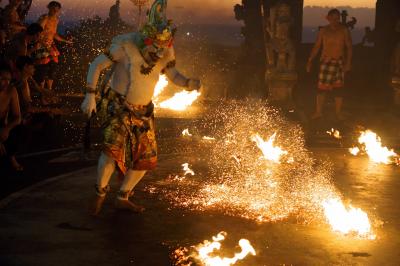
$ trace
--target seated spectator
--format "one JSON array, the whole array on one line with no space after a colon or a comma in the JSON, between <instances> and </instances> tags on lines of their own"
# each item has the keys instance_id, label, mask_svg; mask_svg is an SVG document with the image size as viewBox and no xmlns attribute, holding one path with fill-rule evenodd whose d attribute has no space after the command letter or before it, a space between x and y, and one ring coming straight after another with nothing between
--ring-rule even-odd
<instances>
[{"instance_id":1,"label":"seated spectator","mask_svg":"<svg viewBox=\"0 0 400 266\"><path fill-rule=\"evenodd\" d=\"M28 26L27 31L16 34L10 42L6 45L4 58L9 64L12 68L13 72L16 71L16 61L19 56L30 56L33 49L34 49L33 44L36 44L43 29L38 23L34 23Z\"/></svg>"},{"instance_id":2,"label":"seated spectator","mask_svg":"<svg viewBox=\"0 0 400 266\"><path fill-rule=\"evenodd\" d=\"M9 0L9 4L5 7L2 13L2 23L8 40L12 39L14 35L25 30L26 30L26 28L22 22L22 21L19 15L18 10L22 4L22 0Z\"/></svg>"},{"instance_id":3,"label":"seated spectator","mask_svg":"<svg viewBox=\"0 0 400 266\"><path fill-rule=\"evenodd\" d=\"M41 32L42 34L43 28L37 23L33 23L28 26L26 31L16 34L10 41L7 45L6 50L6 59L10 59L15 61L18 56L30 56L32 52L35 48L34 46L38 42Z\"/></svg>"},{"instance_id":4,"label":"seated spectator","mask_svg":"<svg viewBox=\"0 0 400 266\"><path fill-rule=\"evenodd\" d=\"M8 158L11 164L12 168L19 171L23 170L23 168L18 162L15 157L17 151L19 136L21 130L19 126L21 122L21 116L18 95L16 88L10 85L11 77L11 70L8 65L4 64L0 64L0 155Z\"/></svg>"},{"instance_id":5,"label":"seated spectator","mask_svg":"<svg viewBox=\"0 0 400 266\"><path fill-rule=\"evenodd\" d=\"M40 94L41 103L45 102L46 104L52 96L52 92L42 88L37 84L33 77L35 71L34 60L27 56L22 56L17 58L16 63L16 67L18 71L18 77L15 81L14 84L17 90L19 97L20 107L23 118L26 118L28 114L32 111L31 109L33 100L32 99L32 92L31 88L35 91ZM40 105L39 103L35 103L36 106Z\"/></svg>"}]
</instances>

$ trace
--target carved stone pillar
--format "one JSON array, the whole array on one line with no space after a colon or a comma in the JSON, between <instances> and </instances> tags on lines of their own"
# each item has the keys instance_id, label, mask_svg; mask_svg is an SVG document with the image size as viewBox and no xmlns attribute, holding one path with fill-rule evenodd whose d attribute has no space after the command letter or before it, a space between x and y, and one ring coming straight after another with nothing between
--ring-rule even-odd
<instances>
[{"instance_id":1,"label":"carved stone pillar","mask_svg":"<svg viewBox=\"0 0 400 266\"><path fill-rule=\"evenodd\" d=\"M391 78L392 80L392 72L390 68L393 52L399 39L399 33L396 33L396 24L400 17L400 0L378 0L376 6L375 36L376 38L375 46L376 56L376 66L377 82L376 86L380 91L379 93L390 97L391 91L388 85Z\"/></svg>"}]
</instances>

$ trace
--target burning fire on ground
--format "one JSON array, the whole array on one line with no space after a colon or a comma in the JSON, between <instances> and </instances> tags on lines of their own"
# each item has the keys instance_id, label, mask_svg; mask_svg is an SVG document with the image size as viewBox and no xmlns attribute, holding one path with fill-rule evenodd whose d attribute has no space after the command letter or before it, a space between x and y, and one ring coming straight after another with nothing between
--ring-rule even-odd
<instances>
[{"instance_id":1,"label":"burning fire on ground","mask_svg":"<svg viewBox=\"0 0 400 266\"><path fill-rule=\"evenodd\" d=\"M241 248L241 252L236 253L231 257L224 257L220 255L216 255L217 252L220 252L222 246L221 242L226 239L227 233L223 231L212 237L212 241L206 240L202 243L194 247L193 245L191 253L188 248L180 248L174 251L175 252L171 256L173 260L175 265L192 265L215 266L228 266L236 264L237 261L243 260L249 255L255 256L256 252L250 242L246 239L240 239L238 243L239 247Z\"/></svg>"},{"instance_id":2,"label":"burning fire on ground","mask_svg":"<svg viewBox=\"0 0 400 266\"><path fill-rule=\"evenodd\" d=\"M279 147L274 146L275 136L276 138L276 133L274 133L269 139L268 141L264 141L258 134L252 136L251 140L255 142L260 150L262 151L264 159L272 161L276 163L280 163L280 160L282 156L288 154L287 151L283 150Z\"/></svg>"},{"instance_id":3,"label":"burning fire on ground","mask_svg":"<svg viewBox=\"0 0 400 266\"><path fill-rule=\"evenodd\" d=\"M184 129L182 132L182 136L192 137L193 136L189 131L189 129Z\"/></svg>"},{"instance_id":4,"label":"burning fire on ground","mask_svg":"<svg viewBox=\"0 0 400 266\"><path fill-rule=\"evenodd\" d=\"M342 198L331 181L332 169L332 164L325 160L317 160L305 147L303 132L300 127L285 120L276 110L253 102L240 104L234 103L223 105L219 111L204 118L204 127L208 127L215 138L212 145L201 145L201 142L190 147L197 158L201 158L209 170L207 173L198 173L190 179L186 179L179 183L179 190L175 189L174 185L161 183L156 183L152 189L156 189L160 195L174 206L200 211L218 211L227 215L236 216L262 223L279 221L295 216L297 221L304 223L320 222L326 220L331 224L335 223L327 217L331 212L338 209L329 199ZM349 231L363 236L365 231L353 229ZM260 136L270 136L266 141ZM348 232L338 230L344 234ZM337 227L332 226L333 230Z\"/></svg>"},{"instance_id":5,"label":"burning fire on ground","mask_svg":"<svg viewBox=\"0 0 400 266\"><path fill-rule=\"evenodd\" d=\"M370 239L375 239L375 235L373 234L370 222L367 214L363 211L361 209L352 207L351 204L347 209L339 198L331 198L321 203L323 207L325 216L333 231L341 233L347 235L351 234L360 237L364 237Z\"/></svg>"},{"instance_id":6,"label":"burning fire on ground","mask_svg":"<svg viewBox=\"0 0 400 266\"><path fill-rule=\"evenodd\" d=\"M341 139L342 137L339 130L333 128L325 133L330 134L328 135L332 136L337 139Z\"/></svg>"},{"instance_id":7,"label":"burning fire on ground","mask_svg":"<svg viewBox=\"0 0 400 266\"><path fill-rule=\"evenodd\" d=\"M354 147L349 149L349 152L355 156L362 153L365 153L369 156L370 160L376 163L389 164L399 163L399 155L395 153L393 149L389 149L383 146L381 139L377 134L370 130L366 130L361 132L358 139L359 147Z\"/></svg>"}]
</instances>

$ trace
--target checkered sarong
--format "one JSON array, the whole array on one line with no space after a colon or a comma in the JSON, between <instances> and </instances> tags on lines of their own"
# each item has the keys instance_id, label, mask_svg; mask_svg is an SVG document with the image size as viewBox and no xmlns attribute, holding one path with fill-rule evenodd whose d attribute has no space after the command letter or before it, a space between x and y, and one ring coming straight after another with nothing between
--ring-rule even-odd
<instances>
[{"instance_id":1,"label":"checkered sarong","mask_svg":"<svg viewBox=\"0 0 400 266\"><path fill-rule=\"evenodd\" d=\"M325 62L321 62L319 74L318 87L319 90L331 90L335 88L339 88L343 87L344 83L344 77L343 62L340 58L339 60L332 60Z\"/></svg>"}]
</instances>

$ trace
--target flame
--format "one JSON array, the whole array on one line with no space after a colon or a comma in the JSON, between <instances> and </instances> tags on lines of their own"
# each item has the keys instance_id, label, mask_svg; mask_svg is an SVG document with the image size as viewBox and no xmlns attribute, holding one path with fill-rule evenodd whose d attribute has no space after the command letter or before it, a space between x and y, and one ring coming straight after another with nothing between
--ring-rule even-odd
<instances>
[{"instance_id":1,"label":"flame","mask_svg":"<svg viewBox=\"0 0 400 266\"><path fill-rule=\"evenodd\" d=\"M358 139L358 142L364 147L362 147L368 155L370 159L374 162L378 163L389 164L394 162L398 156L393 150L394 149L389 150L387 147L383 147L382 145L381 138L375 133L370 130L365 130L367 131L363 131Z\"/></svg>"},{"instance_id":2,"label":"flame","mask_svg":"<svg viewBox=\"0 0 400 266\"><path fill-rule=\"evenodd\" d=\"M182 131L182 135L184 136L188 136L189 137L193 136L189 131L189 129L185 129Z\"/></svg>"},{"instance_id":3,"label":"flame","mask_svg":"<svg viewBox=\"0 0 400 266\"><path fill-rule=\"evenodd\" d=\"M193 175L191 176L195 175L194 171L189 168L189 164L188 163L184 163L183 165L182 163L183 170L185 171L184 175L186 176L188 174Z\"/></svg>"},{"instance_id":4,"label":"flame","mask_svg":"<svg viewBox=\"0 0 400 266\"><path fill-rule=\"evenodd\" d=\"M166 87L168 85L168 81L166 75L161 75L160 74L159 79L155 87L153 97L154 102L158 103L158 97Z\"/></svg>"},{"instance_id":5,"label":"flame","mask_svg":"<svg viewBox=\"0 0 400 266\"><path fill-rule=\"evenodd\" d=\"M340 135L340 131L333 128L329 131L327 131L327 135L328 134L332 136L337 139L341 139L343 137Z\"/></svg>"},{"instance_id":6,"label":"flame","mask_svg":"<svg viewBox=\"0 0 400 266\"><path fill-rule=\"evenodd\" d=\"M212 236L212 242L206 240L201 244L196 247L198 254L198 259L206 266L227 266L235 264L237 261L242 260L248 255L251 254L255 257L256 253L254 249L248 240L242 238L239 242L239 245L242 249L240 253L235 253L234 257L230 258L217 256L211 256L209 255L222 247L220 242L224 240L227 234L226 232L221 232L216 236Z\"/></svg>"},{"instance_id":7,"label":"flame","mask_svg":"<svg viewBox=\"0 0 400 266\"><path fill-rule=\"evenodd\" d=\"M258 134L252 136L251 140L255 142L260 150L262 151L264 158L264 159L279 163L280 161L281 156L286 155L287 153L288 152L283 150L279 147L275 147L274 144L276 133L274 133L269 139L268 141L264 141Z\"/></svg>"},{"instance_id":8,"label":"flame","mask_svg":"<svg viewBox=\"0 0 400 266\"><path fill-rule=\"evenodd\" d=\"M355 208L350 205L347 209L339 198L330 198L332 199L325 200L322 204L324 209L324 213L327 219L333 230L345 234L354 233L361 237L366 237L370 239L375 239L375 234L374 236L371 230L371 227L368 216L365 212L358 208Z\"/></svg>"},{"instance_id":9,"label":"flame","mask_svg":"<svg viewBox=\"0 0 400 266\"><path fill-rule=\"evenodd\" d=\"M203 140L209 141L213 141L216 139L213 137L203 136Z\"/></svg>"},{"instance_id":10,"label":"flame","mask_svg":"<svg viewBox=\"0 0 400 266\"><path fill-rule=\"evenodd\" d=\"M177 93L171 98L160 103L160 107L174 110L178 111L182 111L184 110L192 104L201 94L201 93L195 90L190 92L185 90L178 93Z\"/></svg>"},{"instance_id":11,"label":"flame","mask_svg":"<svg viewBox=\"0 0 400 266\"><path fill-rule=\"evenodd\" d=\"M360 149L357 147L352 147L354 148L349 148L349 152L353 155L355 156L359 154L360 153Z\"/></svg>"}]
</instances>

